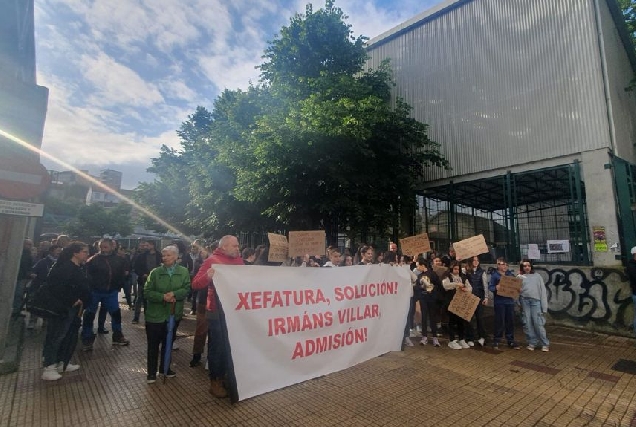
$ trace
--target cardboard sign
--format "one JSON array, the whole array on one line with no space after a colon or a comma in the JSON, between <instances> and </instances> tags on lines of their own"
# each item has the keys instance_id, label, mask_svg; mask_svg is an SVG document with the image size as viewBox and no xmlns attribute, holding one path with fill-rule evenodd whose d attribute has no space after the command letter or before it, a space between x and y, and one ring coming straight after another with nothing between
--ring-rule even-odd
<instances>
[{"instance_id":1,"label":"cardboard sign","mask_svg":"<svg viewBox=\"0 0 636 427\"><path fill-rule=\"evenodd\" d=\"M273 233L268 233L269 244L270 244L268 255L268 262L286 262L288 258L288 244L286 236Z\"/></svg>"},{"instance_id":2,"label":"cardboard sign","mask_svg":"<svg viewBox=\"0 0 636 427\"><path fill-rule=\"evenodd\" d=\"M521 278L510 276L502 276L499 282L499 289L497 292L498 295L504 297L510 297L514 299L518 298L521 291L522 284L523 280Z\"/></svg>"},{"instance_id":3,"label":"cardboard sign","mask_svg":"<svg viewBox=\"0 0 636 427\"><path fill-rule=\"evenodd\" d=\"M431 251L430 241L429 241L427 233L423 233L418 235L405 238L400 240L401 249L403 254L414 257L422 253L426 253Z\"/></svg>"},{"instance_id":4,"label":"cardboard sign","mask_svg":"<svg viewBox=\"0 0 636 427\"><path fill-rule=\"evenodd\" d=\"M473 315L480 302L480 298L467 291L457 290L454 296L449 305L448 310L453 313L465 320L469 322Z\"/></svg>"},{"instance_id":5,"label":"cardboard sign","mask_svg":"<svg viewBox=\"0 0 636 427\"><path fill-rule=\"evenodd\" d=\"M482 234L457 242L453 244L453 248L456 253L456 259L461 260L468 259L474 256L489 252L489 249Z\"/></svg>"},{"instance_id":6,"label":"cardboard sign","mask_svg":"<svg viewBox=\"0 0 636 427\"><path fill-rule=\"evenodd\" d=\"M326 235L324 230L317 230L313 231L289 231L289 257L303 256L307 254L314 255L324 255L326 246Z\"/></svg>"}]
</instances>

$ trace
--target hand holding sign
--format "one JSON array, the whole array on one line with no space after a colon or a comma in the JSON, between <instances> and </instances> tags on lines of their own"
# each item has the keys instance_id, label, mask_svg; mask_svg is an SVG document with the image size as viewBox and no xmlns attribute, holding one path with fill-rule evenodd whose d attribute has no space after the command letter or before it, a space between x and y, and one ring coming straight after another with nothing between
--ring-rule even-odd
<instances>
[{"instance_id":1,"label":"hand holding sign","mask_svg":"<svg viewBox=\"0 0 636 427\"><path fill-rule=\"evenodd\" d=\"M431 251L430 242L427 233L423 233L418 235L405 238L400 240L401 249L403 254L414 257L422 253L426 253Z\"/></svg>"},{"instance_id":2,"label":"hand holding sign","mask_svg":"<svg viewBox=\"0 0 636 427\"><path fill-rule=\"evenodd\" d=\"M499 282L497 289L497 295L504 297L509 297L514 299L518 299L520 294L523 280L521 278L510 276L502 276Z\"/></svg>"},{"instance_id":3,"label":"hand holding sign","mask_svg":"<svg viewBox=\"0 0 636 427\"><path fill-rule=\"evenodd\" d=\"M468 259L481 254L489 252L489 249L482 234L457 242L453 244L453 248L456 253L456 259L461 260Z\"/></svg>"}]
</instances>

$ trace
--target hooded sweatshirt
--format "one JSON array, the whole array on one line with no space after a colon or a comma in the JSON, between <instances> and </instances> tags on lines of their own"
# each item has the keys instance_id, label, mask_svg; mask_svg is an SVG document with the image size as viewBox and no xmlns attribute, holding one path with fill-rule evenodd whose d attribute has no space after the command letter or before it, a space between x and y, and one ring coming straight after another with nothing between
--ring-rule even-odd
<instances>
[{"instance_id":1,"label":"hooded sweatshirt","mask_svg":"<svg viewBox=\"0 0 636 427\"><path fill-rule=\"evenodd\" d=\"M221 248L217 248L210 257L205 260L192 282L192 289L197 290L208 289L207 301L206 306L206 311L215 312L218 310L216 299L217 299L215 287L213 281L208 278L207 273L210 267L215 264L230 265L244 265L243 259L239 256L235 258L229 257Z\"/></svg>"}]
</instances>

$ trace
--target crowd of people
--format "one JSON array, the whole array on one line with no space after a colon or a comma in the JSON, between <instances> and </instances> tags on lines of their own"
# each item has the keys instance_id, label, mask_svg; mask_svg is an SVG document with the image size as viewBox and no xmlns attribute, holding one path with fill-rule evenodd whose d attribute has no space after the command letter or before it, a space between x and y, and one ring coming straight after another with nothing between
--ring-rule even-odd
<instances>
[{"instance_id":1,"label":"crowd of people","mask_svg":"<svg viewBox=\"0 0 636 427\"><path fill-rule=\"evenodd\" d=\"M214 265L283 265L268 261L268 245L241 249L236 236L226 236L210 245L196 239L189 247L179 240L159 250L154 239L142 239L136 248L126 252L114 239L102 238L92 246L61 236L54 241L43 244L35 251L30 240L25 240L13 313L14 317L23 316L24 301L36 300L41 288L46 288L56 301L51 304L56 313L46 317L46 334L43 351L43 380L59 380L63 373L78 370L80 365L70 363L80 334L83 351L91 351L97 334L107 334L106 316L110 314L113 346L125 346L129 344L123 333L119 294L122 290L126 301L133 313L132 324L139 323L143 311L147 341L147 384L155 383L158 373L170 377L177 375L165 360L166 349L173 350L178 327L185 313L196 316L196 326L190 366L194 368L202 364L207 339L207 365L211 394L219 398L226 397L228 360L219 302L214 285ZM534 272L531 260L524 259L516 272L511 271L505 259L498 257L496 269L484 270L476 256L466 260L456 260L452 247L447 254L425 253L413 258L399 253L397 244L391 242L386 252L377 251L371 245L364 245L354 252L329 246L325 256L308 254L288 261L287 266L332 268L356 265L388 264L409 269L413 288L404 335L404 346L414 346L412 338L421 335L420 344L440 347L439 337L447 333L449 349L457 350L486 345L490 341L484 323L484 308L492 303L494 310L494 329L490 345L497 349L503 341L512 349L521 349L514 335L515 307L521 310L528 351L540 347L545 352L549 351L544 315L548 310L546 289L541 276ZM456 292L469 292L479 298L479 304L470 322L447 309ZM523 283L519 300L498 294L502 276L520 277ZM31 328L37 323L37 317L31 313L26 326ZM94 318L98 317L97 333L94 329ZM174 327L167 328L172 315ZM189 311L185 303L191 303Z\"/></svg>"}]
</instances>

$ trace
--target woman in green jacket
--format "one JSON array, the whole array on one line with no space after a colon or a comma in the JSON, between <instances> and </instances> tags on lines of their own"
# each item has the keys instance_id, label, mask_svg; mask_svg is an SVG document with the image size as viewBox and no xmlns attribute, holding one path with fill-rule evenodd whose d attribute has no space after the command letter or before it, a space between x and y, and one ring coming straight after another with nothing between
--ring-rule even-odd
<instances>
[{"instance_id":1,"label":"woman in green jacket","mask_svg":"<svg viewBox=\"0 0 636 427\"><path fill-rule=\"evenodd\" d=\"M164 358L167 335L167 323L170 317L172 304L175 303L175 325L173 335L173 343L178 326L183 314L184 302L190 289L190 275L188 270L177 263L179 251L175 245L165 247L162 251L162 265L151 271L144 286L144 294L147 301L147 308L144 315L146 324L147 348L147 384L156 382L158 356L161 343L161 348L159 369L160 373L164 372ZM167 377L173 377L177 374L168 368Z\"/></svg>"}]
</instances>

